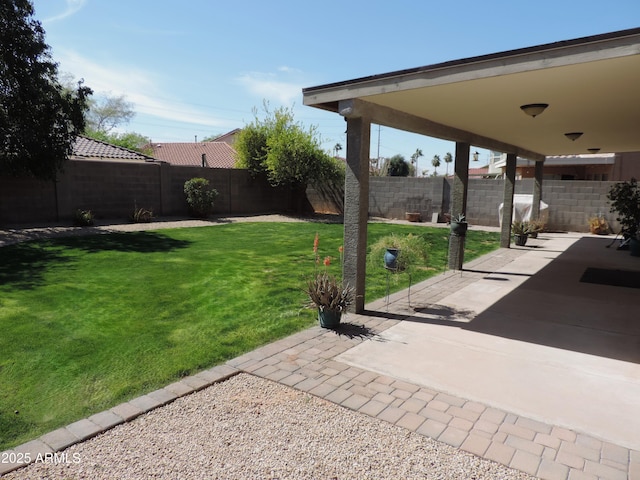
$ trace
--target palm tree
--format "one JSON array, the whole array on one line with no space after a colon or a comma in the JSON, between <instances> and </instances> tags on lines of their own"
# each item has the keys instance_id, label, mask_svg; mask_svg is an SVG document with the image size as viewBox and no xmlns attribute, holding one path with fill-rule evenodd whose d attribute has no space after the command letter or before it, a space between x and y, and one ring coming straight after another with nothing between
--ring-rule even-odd
<instances>
[{"instance_id":1,"label":"palm tree","mask_svg":"<svg viewBox=\"0 0 640 480\"><path fill-rule=\"evenodd\" d=\"M449 152L447 152L444 157L444 161L446 164L446 174L448 177L448 166L453 160L452 154Z\"/></svg>"},{"instance_id":2,"label":"palm tree","mask_svg":"<svg viewBox=\"0 0 640 480\"><path fill-rule=\"evenodd\" d=\"M336 143L336 145L334 147L334 157L336 157L338 156L338 152L342 150L342 145L340 143Z\"/></svg>"},{"instance_id":3,"label":"palm tree","mask_svg":"<svg viewBox=\"0 0 640 480\"><path fill-rule=\"evenodd\" d=\"M439 155L434 155L434 156L431 162L434 167L434 176L438 175L437 174L437 168L441 165L441 161Z\"/></svg>"},{"instance_id":4,"label":"palm tree","mask_svg":"<svg viewBox=\"0 0 640 480\"><path fill-rule=\"evenodd\" d=\"M414 166L414 173L416 177L418 174L418 158L424 155L423 154L421 150L422 149L416 149L415 153L411 155L411 162Z\"/></svg>"}]
</instances>

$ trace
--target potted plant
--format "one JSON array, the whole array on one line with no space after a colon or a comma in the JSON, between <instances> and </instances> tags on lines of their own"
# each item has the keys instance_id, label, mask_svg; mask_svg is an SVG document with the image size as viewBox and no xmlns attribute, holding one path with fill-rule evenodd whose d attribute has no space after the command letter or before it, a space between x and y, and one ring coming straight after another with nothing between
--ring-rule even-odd
<instances>
[{"instance_id":1,"label":"potted plant","mask_svg":"<svg viewBox=\"0 0 640 480\"><path fill-rule=\"evenodd\" d=\"M526 245L530 230L530 223L527 221L513 221L511 228L514 237L515 245L522 246Z\"/></svg>"},{"instance_id":2,"label":"potted plant","mask_svg":"<svg viewBox=\"0 0 640 480\"><path fill-rule=\"evenodd\" d=\"M426 265L427 259L427 245L426 241L422 236L411 234L403 235L391 234L380 238L371 245L368 257L370 261L378 265L381 260L384 268L396 272L406 272L410 273L413 268Z\"/></svg>"},{"instance_id":3,"label":"potted plant","mask_svg":"<svg viewBox=\"0 0 640 480\"><path fill-rule=\"evenodd\" d=\"M598 216L590 217L588 220L589 225L590 233L600 235L604 235L608 234L610 230L609 225L606 219L603 216L599 215Z\"/></svg>"},{"instance_id":4,"label":"potted plant","mask_svg":"<svg viewBox=\"0 0 640 480\"><path fill-rule=\"evenodd\" d=\"M324 328L336 328L340 323L342 315L353 302L354 294L354 290L350 285L346 284L324 271L315 274L307 283L306 292L310 300L309 307L317 309L320 326Z\"/></svg>"},{"instance_id":5,"label":"potted plant","mask_svg":"<svg viewBox=\"0 0 640 480\"><path fill-rule=\"evenodd\" d=\"M545 222L540 219L533 219L528 221L528 236L532 238L537 238L538 234L544 230L546 226Z\"/></svg>"},{"instance_id":6,"label":"potted plant","mask_svg":"<svg viewBox=\"0 0 640 480\"><path fill-rule=\"evenodd\" d=\"M607 196L611 204L611 212L617 212L618 216L617 219L620 223L621 227L621 232L626 242L628 241L632 256L640 256L640 186L634 177L629 181L615 183L610 189Z\"/></svg>"},{"instance_id":7,"label":"potted plant","mask_svg":"<svg viewBox=\"0 0 640 480\"><path fill-rule=\"evenodd\" d=\"M308 307L317 309L320 326L324 328L337 328L340 323L342 315L346 312L348 307L353 303L355 291L350 285L339 280L334 276L329 274L327 270L331 263L331 257L328 256L323 259L324 270L318 272L318 266L320 263L320 257L318 252L319 244L319 237L317 232L314 239L313 248L316 268L313 277L307 281L305 291L309 300ZM338 249L340 254L341 264L343 257L343 246Z\"/></svg>"},{"instance_id":8,"label":"potted plant","mask_svg":"<svg viewBox=\"0 0 640 480\"><path fill-rule=\"evenodd\" d=\"M413 212L405 212L405 219L410 222L420 222L421 220L421 213L412 211Z\"/></svg>"},{"instance_id":9,"label":"potted plant","mask_svg":"<svg viewBox=\"0 0 640 480\"><path fill-rule=\"evenodd\" d=\"M464 214L461 213L451 218L450 227L452 234L458 236L465 236L468 228L468 224L466 218Z\"/></svg>"}]
</instances>

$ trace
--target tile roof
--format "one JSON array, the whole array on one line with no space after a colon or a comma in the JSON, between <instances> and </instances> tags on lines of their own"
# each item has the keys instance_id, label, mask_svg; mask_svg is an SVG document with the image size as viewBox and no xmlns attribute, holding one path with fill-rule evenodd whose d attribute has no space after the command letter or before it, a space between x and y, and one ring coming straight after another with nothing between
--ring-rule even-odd
<instances>
[{"instance_id":1,"label":"tile roof","mask_svg":"<svg viewBox=\"0 0 640 480\"><path fill-rule=\"evenodd\" d=\"M149 161L154 159L138 152L97 140L82 136L77 136L73 146L73 152L70 158L77 159L109 159L128 160Z\"/></svg>"},{"instance_id":2,"label":"tile roof","mask_svg":"<svg viewBox=\"0 0 640 480\"><path fill-rule=\"evenodd\" d=\"M206 153L206 158L207 166L213 168L233 168L235 164L235 151L231 146L224 142L191 142L189 143L155 143L151 145L154 157L159 160L164 161L172 165L193 166L202 166L202 155Z\"/></svg>"},{"instance_id":3,"label":"tile roof","mask_svg":"<svg viewBox=\"0 0 640 480\"><path fill-rule=\"evenodd\" d=\"M489 169L486 165L485 167L475 168L469 168L468 173L469 176L481 176L486 175L489 173Z\"/></svg>"},{"instance_id":4,"label":"tile roof","mask_svg":"<svg viewBox=\"0 0 640 480\"><path fill-rule=\"evenodd\" d=\"M224 142L233 145L234 142L236 137L241 130L240 128L235 128L237 129L232 130L213 139L214 142Z\"/></svg>"}]
</instances>

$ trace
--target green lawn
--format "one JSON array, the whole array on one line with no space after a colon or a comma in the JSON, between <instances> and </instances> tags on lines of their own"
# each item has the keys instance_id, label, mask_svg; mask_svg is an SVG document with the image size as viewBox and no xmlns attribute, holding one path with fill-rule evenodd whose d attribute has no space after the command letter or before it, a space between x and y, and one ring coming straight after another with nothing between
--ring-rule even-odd
<instances>
[{"instance_id":1,"label":"green lawn","mask_svg":"<svg viewBox=\"0 0 640 480\"><path fill-rule=\"evenodd\" d=\"M317 231L320 239L319 255L334 257L329 270L339 275L343 225L334 224L290 223L242 223L208 227L61 238L0 247L0 451L32 439L37 436L224 361L314 324L316 313L305 308L304 279L314 272L313 240ZM448 230L410 225L370 224L369 242L390 232L423 234L431 246L429 266L414 276L413 283L445 270ZM472 231L467 236L467 260L498 247L498 234ZM380 266L368 268L366 300L370 301L386 294L386 271ZM403 280L393 285L396 290L406 286L408 279Z\"/></svg>"}]
</instances>

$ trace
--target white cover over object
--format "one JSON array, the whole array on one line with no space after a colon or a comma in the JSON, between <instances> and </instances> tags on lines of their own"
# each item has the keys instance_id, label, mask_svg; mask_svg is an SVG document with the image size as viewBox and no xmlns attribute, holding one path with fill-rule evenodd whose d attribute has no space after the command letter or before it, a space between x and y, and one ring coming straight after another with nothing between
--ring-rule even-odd
<instances>
[{"instance_id":1,"label":"white cover over object","mask_svg":"<svg viewBox=\"0 0 640 480\"><path fill-rule=\"evenodd\" d=\"M531 215L533 199L533 195L529 194L514 194L513 205L514 203L512 221L527 221L531 220ZM540 200L540 219L546 223L548 219L548 204ZM499 204L499 218L500 226L502 225L503 203Z\"/></svg>"}]
</instances>

